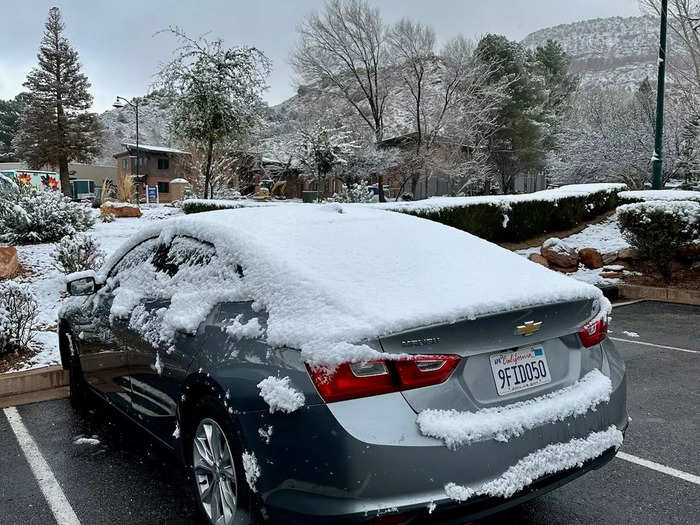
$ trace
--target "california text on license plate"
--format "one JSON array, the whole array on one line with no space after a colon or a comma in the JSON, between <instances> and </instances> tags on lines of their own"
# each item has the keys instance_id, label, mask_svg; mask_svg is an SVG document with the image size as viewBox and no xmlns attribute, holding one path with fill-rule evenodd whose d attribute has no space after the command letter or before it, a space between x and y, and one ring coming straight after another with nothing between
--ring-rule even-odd
<instances>
[{"instance_id":1,"label":"california text on license plate","mask_svg":"<svg viewBox=\"0 0 700 525\"><path fill-rule=\"evenodd\" d=\"M496 386L498 395L504 395L551 382L546 356L542 347L535 346L491 355L490 360L492 371Z\"/></svg>"}]
</instances>

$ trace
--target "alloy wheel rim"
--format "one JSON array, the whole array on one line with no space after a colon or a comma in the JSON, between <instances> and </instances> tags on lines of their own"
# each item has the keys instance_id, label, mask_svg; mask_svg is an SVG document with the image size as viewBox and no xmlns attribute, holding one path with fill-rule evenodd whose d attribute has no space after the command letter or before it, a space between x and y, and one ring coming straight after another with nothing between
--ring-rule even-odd
<instances>
[{"instance_id":1,"label":"alloy wheel rim","mask_svg":"<svg viewBox=\"0 0 700 525\"><path fill-rule=\"evenodd\" d=\"M195 435L193 447L193 462L194 476L199 498L210 522L216 525L229 525L233 523L237 507L237 483L233 459L228 441L223 431L216 421L206 417L199 423Z\"/></svg>"}]
</instances>

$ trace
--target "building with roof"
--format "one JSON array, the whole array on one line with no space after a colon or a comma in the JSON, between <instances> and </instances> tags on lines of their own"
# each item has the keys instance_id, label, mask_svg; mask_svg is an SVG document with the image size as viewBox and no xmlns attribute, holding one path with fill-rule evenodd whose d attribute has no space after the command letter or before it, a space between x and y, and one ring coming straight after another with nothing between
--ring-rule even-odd
<instances>
[{"instance_id":1,"label":"building with roof","mask_svg":"<svg viewBox=\"0 0 700 525\"><path fill-rule=\"evenodd\" d=\"M158 187L158 197L160 202L170 202L178 198L178 192L174 192L171 184L174 179L183 178L187 179L189 174L188 159L190 154L182 150L167 147L139 144L138 149L139 168L138 173L142 178L139 185L143 184L152 187ZM137 158L136 151L136 143L121 143L125 150L113 156L116 160L117 177L128 176L135 176L137 172L136 167ZM139 194L140 200L145 200L145 192L142 185Z\"/></svg>"}]
</instances>

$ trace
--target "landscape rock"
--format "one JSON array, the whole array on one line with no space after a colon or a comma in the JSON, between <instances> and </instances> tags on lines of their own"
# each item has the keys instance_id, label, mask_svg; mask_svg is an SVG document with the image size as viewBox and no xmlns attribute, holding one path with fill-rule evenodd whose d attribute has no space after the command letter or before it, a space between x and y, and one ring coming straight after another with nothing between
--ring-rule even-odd
<instances>
[{"instance_id":1,"label":"landscape rock","mask_svg":"<svg viewBox=\"0 0 700 525\"><path fill-rule=\"evenodd\" d=\"M614 252L609 252L601 254L602 258L604 264L610 264L617 260L618 258L618 252L616 251L612 251Z\"/></svg>"},{"instance_id":2,"label":"landscape rock","mask_svg":"<svg viewBox=\"0 0 700 525\"><path fill-rule=\"evenodd\" d=\"M694 244L690 244L680 247L677 252L677 255L681 257L694 258L700 258L700 243L696 243Z\"/></svg>"},{"instance_id":3,"label":"landscape rock","mask_svg":"<svg viewBox=\"0 0 700 525\"><path fill-rule=\"evenodd\" d=\"M17 256L17 249L13 246L8 246L6 247L0 247L0 279L9 279L18 275L20 268Z\"/></svg>"},{"instance_id":4,"label":"landscape rock","mask_svg":"<svg viewBox=\"0 0 700 525\"><path fill-rule=\"evenodd\" d=\"M579 270L578 265L566 267L562 267L554 265L550 265L550 269L563 273L573 273Z\"/></svg>"},{"instance_id":5,"label":"landscape rock","mask_svg":"<svg viewBox=\"0 0 700 525\"><path fill-rule=\"evenodd\" d=\"M624 274L621 272L616 272L613 271L609 272L601 272L600 277L608 279L618 279L622 278Z\"/></svg>"},{"instance_id":6,"label":"landscape rock","mask_svg":"<svg viewBox=\"0 0 700 525\"><path fill-rule=\"evenodd\" d=\"M618 251L618 258L624 260L628 260L639 259L640 257L639 251L635 248L630 247L624 248Z\"/></svg>"},{"instance_id":7,"label":"landscape rock","mask_svg":"<svg viewBox=\"0 0 700 525\"><path fill-rule=\"evenodd\" d=\"M598 250L594 248L584 248L579 251L579 256L581 261L587 268L592 269L596 269L601 268L604 264L603 258Z\"/></svg>"},{"instance_id":8,"label":"landscape rock","mask_svg":"<svg viewBox=\"0 0 700 525\"><path fill-rule=\"evenodd\" d=\"M101 208L105 213L112 213L116 217L141 217L141 211L137 204L121 203L104 203Z\"/></svg>"},{"instance_id":9,"label":"landscape rock","mask_svg":"<svg viewBox=\"0 0 700 525\"><path fill-rule=\"evenodd\" d=\"M528 256L529 260L536 263L546 267L549 268L550 265L547 259L541 255L536 253L533 253Z\"/></svg>"},{"instance_id":10,"label":"landscape rock","mask_svg":"<svg viewBox=\"0 0 700 525\"><path fill-rule=\"evenodd\" d=\"M563 241L557 238L550 238L544 242L540 250L540 254L552 265L562 269L566 269L575 271L578 265L578 254L575 249L569 246Z\"/></svg>"}]
</instances>

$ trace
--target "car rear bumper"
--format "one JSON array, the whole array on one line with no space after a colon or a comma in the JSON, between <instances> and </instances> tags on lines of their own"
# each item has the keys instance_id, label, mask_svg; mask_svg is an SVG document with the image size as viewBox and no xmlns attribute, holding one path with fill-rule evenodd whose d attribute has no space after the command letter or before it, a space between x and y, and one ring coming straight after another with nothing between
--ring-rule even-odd
<instances>
[{"instance_id":1,"label":"car rear bumper","mask_svg":"<svg viewBox=\"0 0 700 525\"><path fill-rule=\"evenodd\" d=\"M625 370L613 347L605 348L608 362L602 371L611 378L613 389L609 401L582 415L531 429L508 441L484 440L452 450L439 441L422 435L417 431L416 415L399 395L375 396L363 412L356 406L347 414L354 414L371 432L360 436L351 422L332 406L323 405L311 407L292 414L250 414L250 435L263 425L274 425L274 434L269 444L254 447L262 472L259 484L266 514L276 523L350 523L370 521L383 517L406 514L406 519L427 519L429 506L435 506L431 519L445 520L480 516L503 509L557 487L610 460L615 454L614 447L586 460L581 466L541 477L509 498L474 497L461 504L449 499L445 492L445 485L452 482L467 487L478 487L498 477L524 457L549 445L582 439L613 426L624 432L628 423Z\"/></svg>"}]
</instances>

